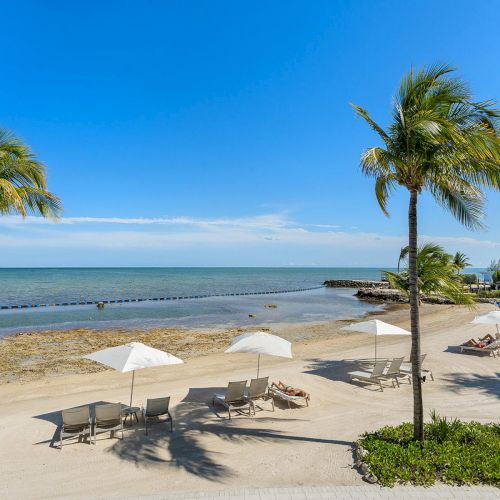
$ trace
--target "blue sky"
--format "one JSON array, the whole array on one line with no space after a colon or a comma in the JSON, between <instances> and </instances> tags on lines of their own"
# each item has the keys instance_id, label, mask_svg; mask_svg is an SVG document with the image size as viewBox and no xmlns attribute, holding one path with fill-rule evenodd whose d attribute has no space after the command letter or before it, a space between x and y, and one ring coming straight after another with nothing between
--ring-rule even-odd
<instances>
[{"instance_id":1,"label":"blue sky","mask_svg":"<svg viewBox=\"0 0 500 500\"><path fill-rule=\"evenodd\" d=\"M359 157L364 148L377 144L375 135L351 112L349 101L366 107L382 125L388 121L392 96L403 73L411 67L439 61L453 63L470 83L478 99L498 99L500 76L498 69L498 2L478 2L473 9L468 1L329 1L250 2L232 1L65 2L47 1L4 3L1 35L3 76L0 80L0 123L27 141L47 167L49 188L61 197L65 207L63 220L57 224L5 217L0 220L1 265L20 266L164 265L377 266L393 265L406 238L406 192L397 193L390 204L391 219L382 216L373 196L373 182L360 174ZM500 256L500 194L489 193L487 231L469 233L425 196L420 203L420 232L423 238L443 244L449 251L464 250L479 267Z\"/></svg>"}]
</instances>

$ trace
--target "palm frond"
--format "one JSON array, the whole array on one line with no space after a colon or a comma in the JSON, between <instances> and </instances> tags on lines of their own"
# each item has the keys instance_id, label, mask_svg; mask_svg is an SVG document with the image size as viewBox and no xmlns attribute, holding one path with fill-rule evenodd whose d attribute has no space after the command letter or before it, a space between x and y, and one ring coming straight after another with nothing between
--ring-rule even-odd
<instances>
[{"instance_id":1,"label":"palm frond","mask_svg":"<svg viewBox=\"0 0 500 500\"><path fill-rule=\"evenodd\" d=\"M60 200L46 189L46 173L44 165L37 161L29 148L7 131L0 129L0 214L16 213L24 217L27 213L49 217L56 217L61 213L62 207Z\"/></svg>"}]
</instances>

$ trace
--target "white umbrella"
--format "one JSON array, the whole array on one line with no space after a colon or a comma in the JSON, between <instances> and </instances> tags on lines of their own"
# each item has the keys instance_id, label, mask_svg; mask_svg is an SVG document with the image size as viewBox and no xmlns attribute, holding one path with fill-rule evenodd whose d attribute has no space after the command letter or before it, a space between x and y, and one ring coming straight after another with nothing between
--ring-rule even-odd
<instances>
[{"instance_id":1,"label":"white umbrella","mask_svg":"<svg viewBox=\"0 0 500 500\"><path fill-rule=\"evenodd\" d=\"M499 310L495 310L475 317L473 321L470 323L477 324L496 324L497 333L499 333L499 329L498 326L500 323L500 312Z\"/></svg>"},{"instance_id":2,"label":"white umbrella","mask_svg":"<svg viewBox=\"0 0 500 500\"><path fill-rule=\"evenodd\" d=\"M104 349L84 356L84 358L101 363L123 373L133 371L132 380L130 402L130 406L132 406L132 401L135 371L139 369L168 365L183 364L182 360L166 352L150 347L139 342L131 342L131 343Z\"/></svg>"},{"instance_id":3,"label":"white umbrella","mask_svg":"<svg viewBox=\"0 0 500 500\"><path fill-rule=\"evenodd\" d=\"M258 354L257 379L259 375L260 363L260 358L261 354L283 357L288 358L292 358L291 343L283 338L262 331L260 332L250 332L239 335L233 339L230 346L225 352L226 353L244 352L249 353L254 353Z\"/></svg>"},{"instance_id":4,"label":"white umbrella","mask_svg":"<svg viewBox=\"0 0 500 500\"><path fill-rule=\"evenodd\" d=\"M374 335L375 339L375 361L377 358L377 337L381 335L411 335L410 332L401 328L384 322L379 320L369 320L364 322L354 323L341 329L347 331L355 331Z\"/></svg>"}]
</instances>

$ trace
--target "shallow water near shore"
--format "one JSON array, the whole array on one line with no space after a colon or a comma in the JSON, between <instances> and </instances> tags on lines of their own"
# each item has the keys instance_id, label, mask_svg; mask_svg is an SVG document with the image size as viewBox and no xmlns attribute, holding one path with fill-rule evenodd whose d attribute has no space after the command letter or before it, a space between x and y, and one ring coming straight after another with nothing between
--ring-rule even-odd
<instances>
[{"instance_id":1,"label":"shallow water near shore","mask_svg":"<svg viewBox=\"0 0 500 500\"><path fill-rule=\"evenodd\" d=\"M98 310L95 305L44 308L36 309L2 311L0 315L0 337L21 331L32 330L86 328L104 329L111 328L149 328L161 326L177 326L205 328L216 327L246 326L288 322L311 322L355 318L376 310L381 310L383 306L366 303L354 297L355 289L337 289L321 288L314 290L268 295L225 297L213 297L164 302L149 302L118 304L107 304L103 310ZM265 307L271 303L277 307Z\"/></svg>"}]
</instances>

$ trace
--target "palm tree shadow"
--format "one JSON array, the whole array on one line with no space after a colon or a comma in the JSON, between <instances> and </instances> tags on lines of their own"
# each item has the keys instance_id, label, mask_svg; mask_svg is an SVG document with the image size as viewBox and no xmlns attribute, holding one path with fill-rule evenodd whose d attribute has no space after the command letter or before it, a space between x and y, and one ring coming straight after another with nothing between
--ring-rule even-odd
<instances>
[{"instance_id":1,"label":"palm tree shadow","mask_svg":"<svg viewBox=\"0 0 500 500\"><path fill-rule=\"evenodd\" d=\"M357 370L363 370L369 367L373 367L373 363L368 360L356 360L352 359L336 360L310 359L304 373L306 373L322 377L332 381L341 381L349 383L350 379L348 373L349 372Z\"/></svg>"},{"instance_id":2,"label":"palm tree shadow","mask_svg":"<svg viewBox=\"0 0 500 500\"><path fill-rule=\"evenodd\" d=\"M458 394L468 389L473 389L487 395L491 395L500 398L500 372L493 375L466 374L464 373L451 373L441 379L447 384L449 389Z\"/></svg>"},{"instance_id":3,"label":"palm tree shadow","mask_svg":"<svg viewBox=\"0 0 500 500\"><path fill-rule=\"evenodd\" d=\"M137 428L133 434L113 444L109 451L121 459L134 463L138 466L148 466L155 465L173 467L210 480L219 482L236 475L236 471L221 463L217 458L225 452L208 449L202 441L203 437L214 436L223 441L234 443L277 442L284 440L321 442L351 446L350 442L291 435L283 431L264 427L263 425L280 422L284 424L297 420L260 416L251 419L245 416L235 417L230 421L219 419L212 406L211 400L214 393L225 389L212 387L213 388L190 388L186 397L173 409L174 425L174 433L168 432L166 425L157 424L151 428L147 437L142 426ZM217 447L223 450L223 445Z\"/></svg>"},{"instance_id":4,"label":"palm tree shadow","mask_svg":"<svg viewBox=\"0 0 500 500\"><path fill-rule=\"evenodd\" d=\"M348 373L354 371L365 371L368 369L373 369L374 363L374 359L353 359L335 360L311 359L304 372L310 374L320 376L332 381L341 381L366 390L376 392L380 391L378 384L369 383L355 379L351 380Z\"/></svg>"}]
</instances>

